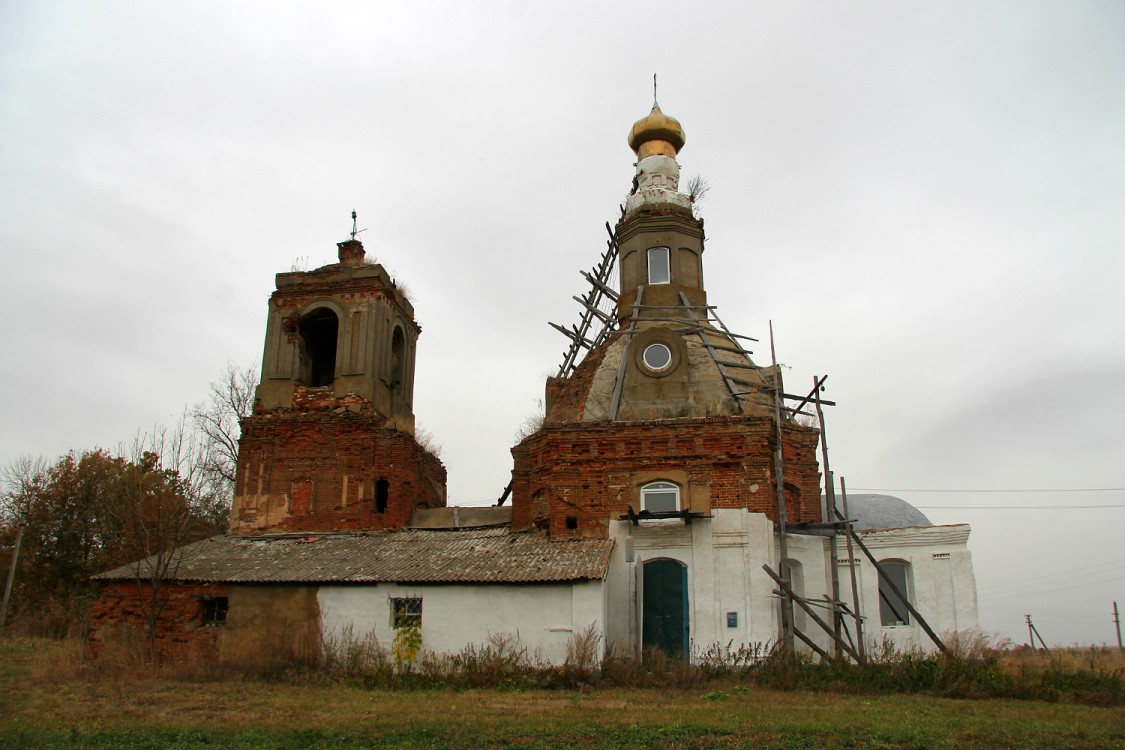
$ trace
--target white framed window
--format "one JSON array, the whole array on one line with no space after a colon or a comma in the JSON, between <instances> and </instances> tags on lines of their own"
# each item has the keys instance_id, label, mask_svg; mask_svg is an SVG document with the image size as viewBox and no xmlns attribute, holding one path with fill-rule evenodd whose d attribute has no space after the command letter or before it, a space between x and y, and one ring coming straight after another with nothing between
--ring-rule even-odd
<instances>
[{"instance_id":1,"label":"white framed window","mask_svg":"<svg viewBox=\"0 0 1125 750\"><path fill-rule=\"evenodd\" d=\"M392 625L396 630L407 627L420 628L422 616L422 597L417 597L391 598L392 610Z\"/></svg>"},{"instance_id":2,"label":"white framed window","mask_svg":"<svg viewBox=\"0 0 1125 750\"><path fill-rule=\"evenodd\" d=\"M641 489L640 505L642 511L657 512L674 512L680 510L680 489L678 485L667 481L655 481L644 485Z\"/></svg>"},{"instance_id":3,"label":"white framed window","mask_svg":"<svg viewBox=\"0 0 1125 750\"><path fill-rule=\"evenodd\" d=\"M910 614L903 599L889 586L884 578L879 576L879 596L881 624L885 627L910 624ZM879 567L895 585L906 597L910 598L909 581L909 565L905 562L897 560L879 561Z\"/></svg>"},{"instance_id":4,"label":"white framed window","mask_svg":"<svg viewBox=\"0 0 1125 750\"><path fill-rule=\"evenodd\" d=\"M653 343L644 349L642 355L642 359L645 365L650 369L654 371L661 371L669 367L672 361L672 353L667 345L660 343Z\"/></svg>"},{"instance_id":5,"label":"white framed window","mask_svg":"<svg viewBox=\"0 0 1125 750\"><path fill-rule=\"evenodd\" d=\"M648 260L648 284L666 284L670 283L670 252L668 247L654 247L647 250Z\"/></svg>"}]
</instances>

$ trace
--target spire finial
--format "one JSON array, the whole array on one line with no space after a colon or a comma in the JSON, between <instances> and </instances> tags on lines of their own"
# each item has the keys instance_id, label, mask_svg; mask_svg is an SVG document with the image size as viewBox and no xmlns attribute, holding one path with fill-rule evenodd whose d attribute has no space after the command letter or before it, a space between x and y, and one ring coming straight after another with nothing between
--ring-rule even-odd
<instances>
[{"instance_id":1,"label":"spire finial","mask_svg":"<svg viewBox=\"0 0 1125 750\"><path fill-rule=\"evenodd\" d=\"M659 107L657 97L657 75L658 74L654 73L653 78L653 89L654 99L653 108L658 109Z\"/></svg>"},{"instance_id":2,"label":"spire finial","mask_svg":"<svg viewBox=\"0 0 1125 750\"><path fill-rule=\"evenodd\" d=\"M353 209L351 213L351 217L353 221L353 225L350 234L350 240L357 240L357 235L363 231L366 231L366 229L357 229L357 212Z\"/></svg>"}]
</instances>

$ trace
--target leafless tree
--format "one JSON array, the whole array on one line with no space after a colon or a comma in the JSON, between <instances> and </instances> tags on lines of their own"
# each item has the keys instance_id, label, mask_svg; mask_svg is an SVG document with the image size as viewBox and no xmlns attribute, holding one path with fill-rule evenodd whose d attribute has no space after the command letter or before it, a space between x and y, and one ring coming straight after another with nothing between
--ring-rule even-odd
<instances>
[{"instance_id":1,"label":"leafless tree","mask_svg":"<svg viewBox=\"0 0 1125 750\"><path fill-rule=\"evenodd\" d=\"M228 362L219 379L211 383L208 400L196 405L192 411L192 424L201 437L202 467L202 479L213 484L214 494L226 497L229 502L232 495L236 476L241 419L250 415L253 408L258 374L255 366L241 368Z\"/></svg>"},{"instance_id":2,"label":"leafless tree","mask_svg":"<svg viewBox=\"0 0 1125 750\"><path fill-rule=\"evenodd\" d=\"M129 565L137 589L138 605L144 618L151 656L157 657L157 623L168 600L167 582L175 578L185 553L185 546L216 531L212 522L215 504L224 501L215 497L205 476L204 459L207 452L199 435L188 429L186 413L172 429L158 427L146 435L139 435L127 449L121 450L127 466L113 491L107 493L100 520L107 534L114 534L127 549L133 561Z\"/></svg>"},{"instance_id":3,"label":"leafless tree","mask_svg":"<svg viewBox=\"0 0 1125 750\"><path fill-rule=\"evenodd\" d=\"M687 187L688 191L687 193L692 205L692 213L697 217L699 216L700 204L705 200L710 189L710 185L706 179L700 175L694 175L688 182Z\"/></svg>"},{"instance_id":4,"label":"leafless tree","mask_svg":"<svg viewBox=\"0 0 1125 750\"><path fill-rule=\"evenodd\" d=\"M26 520L30 512L33 500L46 481L48 466L46 461L41 457L33 457L25 455L14 460L0 471L0 524L13 525Z\"/></svg>"}]
</instances>

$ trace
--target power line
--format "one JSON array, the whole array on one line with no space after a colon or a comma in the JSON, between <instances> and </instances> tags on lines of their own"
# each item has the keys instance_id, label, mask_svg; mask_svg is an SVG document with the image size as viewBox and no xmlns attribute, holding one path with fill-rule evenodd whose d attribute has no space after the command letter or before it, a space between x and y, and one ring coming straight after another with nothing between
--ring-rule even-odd
<instances>
[{"instance_id":1,"label":"power line","mask_svg":"<svg viewBox=\"0 0 1125 750\"><path fill-rule=\"evenodd\" d=\"M993 588L1008 588L1013 586L1017 587L1021 584L1041 584L1045 582L1049 585L1054 585L1056 581L1046 581L1047 578L1069 577L1080 571L1096 568L1105 568L1110 571L1119 568L1125 568L1125 560L1109 560L1105 562L1097 562L1075 568L1070 568L1040 575L998 582L1000 584L990 584L978 587L978 591ZM1100 570L1092 573L1083 573L1083 575L1096 575L1104 570Z\"/></svg>"},{"instance_id":2,"label":"power line","mask_svg":"<svg viewBox=\"0 0 1125 750\"><path fill-rule=\"evenodd\" d=\"M1027 597L1042 594L1068 590L1096 585L1102 585L1115 582L1119 580L1125 580L1125 576L1121 577L1100 581L1092 581L1085 583L1072 584L1055 588L1032 591L1016 592L994 595L986 595L980 596L981 601L993 601L1017 597Z\"/></svg>"},{"instance_id":3,"label":"power line","mask_svg":"<svg viewBox=\"0 0 1125 750\"><path fill-rule=\"evenodd\" d=\"M1088 571L1094 568L1106 568L1110 570L1125 566L1125 560L1111 560L1057 571L1029 577L990 584L978 588L981 589L1006 588L1027 582L1040 583L1049 578L1057 578L1061 576L1069 576L1080 571ZM1050 584L1056 583L1051 580Z\"/></svg>"},{"instance_id":4,"label":"power line","mask_svg":"<svg viewBox=\"0 0 1125 750\"><path fill-rule=\"evenodd\" d=\"M1040 586L1055 586L1075 580L1085 580L1089 582L1080 585L1089 585L1110 582L1121 579L1120 577L1109 579L1089 580L1099 576L1116 573L1114 568L1090 573L1069 576L1050 581L1044 581L1040 584L1032 583L1025 583L1004 588L998 590L991 588L986 592L979 594L983 598L995 598L1010 595L1019 595L1040 593L1045 590Z\"/></svg>"},{"instance_id":5,"label":"power line","mask_svg":"<svg viewBox=\"0 0 1125 750\"><path fill-rule=\"evenodd\" d=\"M1105 504L1101 505L1021 505L987 506L982 505L966 506L951 506L947 505L935 506L927 506L915 505L914 507L921 509L943 509L976 510L980 509L999 510L1017 509L1052 510L1063 510L1117 508L1125 508L1125 504Z\"/></svg>"}]
</instances>

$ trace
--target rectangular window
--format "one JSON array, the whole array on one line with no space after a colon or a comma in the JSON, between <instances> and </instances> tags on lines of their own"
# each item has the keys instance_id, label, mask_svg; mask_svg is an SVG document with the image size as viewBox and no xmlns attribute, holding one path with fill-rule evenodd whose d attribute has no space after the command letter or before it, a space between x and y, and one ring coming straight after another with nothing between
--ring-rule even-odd
<instances>
[{"instance_id":1,"label":"rectangular window","mask_svg":"<svg viewBox=\"0 0 1125 750\"><path fill-rule=\"evenodd\" d=\"M648 284L665 284L670 283L670 272L669 247L657 247L648 249Z\"/></svg>"},{"instance_id":2,"label":"rectangular window","mask_svg":"<svg viewBox=\"0 0 1125 750\"><path fill-rule=\"evenodd\" d=\"M227 597L209 597L200 599L201 607L201 620L203 626L220 626L226 623L229 604Z\"/></svg>"},{"instance_id":3,"label":"rectangular window","mask_svg":"<svg viewBox=\"0 0 1125 750\"><path fill-rule=\"evenodd\" d=\"M422 615L422 597L412 597L410 598L392 598L392 624L395 629L407 627L420 627Z\"/></svg>"}]
</instances>

